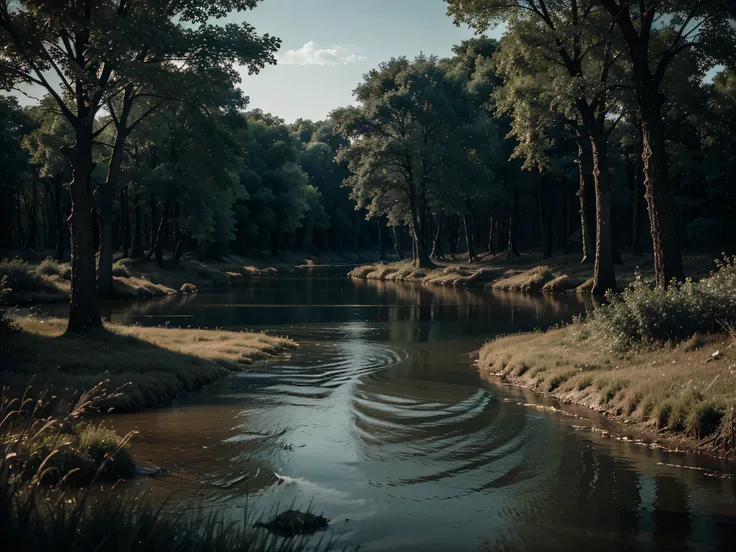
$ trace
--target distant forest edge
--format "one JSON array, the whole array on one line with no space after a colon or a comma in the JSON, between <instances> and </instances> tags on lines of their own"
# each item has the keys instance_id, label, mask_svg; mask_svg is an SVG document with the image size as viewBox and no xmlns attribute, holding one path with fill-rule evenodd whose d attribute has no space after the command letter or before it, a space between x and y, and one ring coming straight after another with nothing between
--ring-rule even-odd
<instances>
[{"instance_id":1,"label":"distant forest edge","mask_svg":"<svg viewBox=\"0 0 736 552\"><path fill-rule=\"evenodd\" d=\"M593 293L616 289L615 266L623 249L653 257L655 285L683 279L682 248L734 251L736 192L736 3L723 0L653 1L646 13L613 0L503 0L447 0L449 16L481 33L501 20L507 27L500 42L480 35L453 48L453 57L392 58L366 74L354 92L358 105L335 109L325 121L298 120L291 124L247 105L236 66L254 73L273 63L281 41L248 25L219 22L229 11L253 9L258 0L163 2L134 0L96 3L58 11L55 3L0 2L0 86L9 91L31 83L42 97L38 105L22 108L14 96L0 97L0 247L11 250L55 247L60 260L71 243L71 332L102 327L96 298L112 291L114 257L127 257L176 265L186 252L202 260L218 258L229 250L242 255L299 251L394 250L400 258L407 250L417 268L432 267L432 260L462 255L471 261L483 253L515 257L525 249L540 248L545 259L555 251L579 251L582 260L594 263Z\"/></svg>"}]
</instances>

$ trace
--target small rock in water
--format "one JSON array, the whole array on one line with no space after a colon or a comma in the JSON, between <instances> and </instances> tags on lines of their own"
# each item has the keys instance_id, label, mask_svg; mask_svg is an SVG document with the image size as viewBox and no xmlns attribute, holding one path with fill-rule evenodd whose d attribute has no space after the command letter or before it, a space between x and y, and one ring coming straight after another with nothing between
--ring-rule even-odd
<instances>
[{"instance_id":1,"label":"small rock in water","mask_svg":"<svg viewBox=\"0 0 736 552\"><path fill-rule=\"evenodd\" d=\"M325 530L328 526L328 520L324 517L307 512L301 512L292 510L288 510L278 515L268 523L258 522L255 526L265 528L270 532L282 536L289 537L301 534L305 534L309 535L321 530Z\"/></svg>"},{"instance_id":2,"label":"small rock in water","mask_svg":"<svg viewBox=\"0 0 736 552\"><path fill-rule=\"evenodd\" d=\"M168 474L169 473L168 469L164 468L155 467L149 466L137 466L136 471L138 476L149 477L155 477Z\"/></svg>"},{"instance_id":3,"label":"small rock in water","mask_svg":"<svg viewBox=\"0 0 736 552\"><path fill-rule=\"evenodd\" d=\"M186 283L181 286L180 291L181 294L190 294L197 293L198 289L196 285L191 283Z\"/></svg>"}]
</instances>

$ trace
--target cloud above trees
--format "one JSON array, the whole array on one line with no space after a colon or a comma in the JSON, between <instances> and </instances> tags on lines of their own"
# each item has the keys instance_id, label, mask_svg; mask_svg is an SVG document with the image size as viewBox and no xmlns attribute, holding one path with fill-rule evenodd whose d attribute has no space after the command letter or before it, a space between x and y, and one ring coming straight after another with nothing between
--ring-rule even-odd
<instances>
[{"instance_id":1,"label":"cloud above trees","mask_svg":"<svg viewBox=\"0 0 736 552\"><path fill-rule=\"evenodd\" d=\"M300 48L286 51L277 55L278 64L291 65L314 65L325 66L346 65L365 60L366 58L350 52L347 48L338 45L330 48L325 48L313 41L309 41Z\"/></svg>"}]
</instances>

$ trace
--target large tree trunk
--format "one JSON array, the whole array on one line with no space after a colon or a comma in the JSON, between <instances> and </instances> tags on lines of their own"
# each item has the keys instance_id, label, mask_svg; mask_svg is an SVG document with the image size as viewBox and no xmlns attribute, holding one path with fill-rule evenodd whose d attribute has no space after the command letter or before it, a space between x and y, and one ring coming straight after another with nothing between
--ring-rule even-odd
<instances>
[{"instance_id":1,"label":"large tree trunk","mask_svg":"<svg viewBox=\"0 0 736 552\"><path fill-rule=\"evenodd\" d=\"M613 243L613 227L610 180L608 168L607 138L602 131L593 131L592 136L592 144L594 165L593 172L595 180L596 202L596 249L592 293L596 295L604 295L609 289L615 291L616 285L614 266Z\"/></svg>"},{"instance_id":2,"label":"large tree trunk","mask_svg":"<svg viewBox=\"0 0 736 552\"><path fill-rule=\"evenodd\" d=\"M421 228L419 228L418 219L415 210L412 210L412 220L413 226L412 230L414 245L414 249L415 253L414 258L414 264L416 268L429 268L433 266L428 256L422 236L423 232Z\"/></svg>"},{"instance_id":3,"label":"large tree trunk","mask_svg":"<svg viewBox=\"0 0 736 552\"><path fill-rule=\"evenodd\" d=\"M126 132L123 125L118 130L110 159L105 183L97 189L96 201L99 212L99 245L97 282L98 292L102 297L111 294L113 277L112 273L113 255L112 227L114 198L116 194L122 165Z\"/></svg>"},{"instance_id":4,"label":"large tree trunk","mask_svg":"<svg viewBox=\"0 0 736 552\"><path fill-rule=\"evenodd\" d=\"M653 248L654 273L655 285L665 287L673 280L682 281L684 277L681 256L676 239L673 212L673 204L669 191L668 165L669 161L665 146L664 127L662 119L662 101L656 91L638 93L642 119L643 159L645 195L647 202Z\"/></svg>"},{"instance_id":5,"label":"large tree trunk","mask_svg":"<svg viewBox=\"0 0 736 552\"><path fill-rule=\"evenodd\" d=\"M586 133L582 133L578 140L578 157L577 161L579 172L579 190L577 194L580 202L581 231L582 251L582 263L590 262L594 259L595 253L595 245L593 237L595 233L594 213L590 212L588 199L594 186L593 167L593 156L590 138Z\"/></svg>"},{"instance_id":6,"label":"large tree trunk","mask_svg":"<svg viewBox=\"0 0 736 552\"><path fill-rule=\"evenodd\" d=\"M414 260L414 264L416 268L429 268L433 266L429 258L424 238L425 234L424 229L420 226L417 207L414 196L410 198L410 206L413 238L415 251Z\"/></svg>"},{"instance_id":7,"label":"large tree trunk","mask_svg":"<svg viewBox=\"0 0 736 552\"><path fill-rule=\"evenodd\" d=\"M71 213L68 221L71 235L71 282L70 307L67 331L76 333L96 329L102 329L102 321L99 311L96 281L94 236L95 232L95 211L91 175L93 166L92 155L92 122L79 122L75 127L76 143L69 153L73 174L73 179L69 186L71 202Z\"/></svg>"}]
</instances>

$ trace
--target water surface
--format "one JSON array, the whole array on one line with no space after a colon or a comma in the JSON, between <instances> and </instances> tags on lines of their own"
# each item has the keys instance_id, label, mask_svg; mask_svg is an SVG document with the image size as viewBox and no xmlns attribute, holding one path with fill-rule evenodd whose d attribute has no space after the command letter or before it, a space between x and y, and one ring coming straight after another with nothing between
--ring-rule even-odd
<instances>
[{"instance_id":1,"label":"water surface","mask_svg":"<svg viewBox=\"0 0 736 552\"><path fill-rule=\"evenodd\" d=\"M118 431L139 430L133 449L138 459L168 467L172 474L159 479L140 479L117 487L118 492L147 491L154 502L172 494L171 504L218 510L234 520L242 519L246 511L309 504L331 520L331 529L343 545L361 545L364 550L569 550L587 547L596 550L736 550L736 489L728 463L705 457L664 452L606 437L588 429L602 422L589 413L586 420L533 408L541 400L525 391L484 382L473 367L470 353L494 335L545 328L566 321L587 308L579 297L530 296L346 279L342 270L288 278L259 279L222 294L207 294L107 305L105 315L115 322L236 329L258 329L293 338L301 344L290 356L224 380L199 393L180 398L170 407L110 419Z\"/></svg>"}]
</instances>

